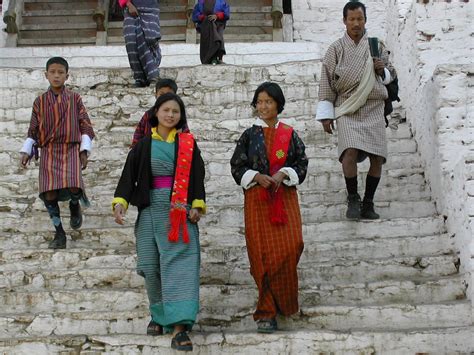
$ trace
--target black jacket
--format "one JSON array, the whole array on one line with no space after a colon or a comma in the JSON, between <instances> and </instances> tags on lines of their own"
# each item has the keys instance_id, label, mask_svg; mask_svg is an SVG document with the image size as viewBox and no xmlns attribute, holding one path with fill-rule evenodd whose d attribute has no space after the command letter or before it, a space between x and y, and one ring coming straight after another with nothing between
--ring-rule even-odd
<instances>
[{"instance_id":1,"label":"black jacket","mask_svg":"<svg viewBox=\"0 0 474 355\"><path fill-rule=\"evenodd\" d=\"M153 179L151 168L151 136L147 136L142 139L130 150L118 184L113 197L119 197L124 199L132 205L137 206L139 211L150 205L150 191ZM198 199L205 201L205 193L204 184L205 170L204 163L201 156L200 151L195 141L188 190L188 204L192 204L193 200ZM177 154L179 139L179 134L177 134L175 144L175 167L176 165Z\"/></svg>"},{"instance_id":2,"label":"black jacket","mask_svg":"<svg viewBox=\"0 0 474 355\"><path fill-rule=\"evenodd\" d=\"M233 155L230 162L232 175L236 183L240 185L242 177L247 171L251 169L267 175L270 173L270 166L265 146L263 128L254 124L251 128L246 129L238 141ZM288 155L286 160L284 166L293 168L298 176L300 185L304 181L307 173L308 161L305 151L305 146L295 131L293 131L291 141L288 150Z\"/></svg>"}]
</instances>

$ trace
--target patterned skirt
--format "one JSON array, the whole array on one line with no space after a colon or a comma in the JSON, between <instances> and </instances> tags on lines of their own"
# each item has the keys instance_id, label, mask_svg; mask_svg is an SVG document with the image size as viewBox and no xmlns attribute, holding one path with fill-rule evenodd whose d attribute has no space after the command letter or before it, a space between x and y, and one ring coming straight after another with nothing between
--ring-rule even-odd
<instances>
[{"instance_id":1,"label":"patterned skirt","mask_svg":"<svg viewBox=\"0 0 474 355\"><path fill-rule=\"evenodd\" d=\"M150 304L150 311L153 320L164 327L167 332L172 332L174 324L184 324L190 330L195 322L199 307L199 286L200 254L199 233L197 224L187 223L190 240L188 244L183 243L181 235L177 243L168 242L170 199L170 188L151 190L151 205L140 212L136 225L136 243L138 259L137 272L145 278L145 284Z\"/></svg>"},{"instance_id":2,"label":"patterned skirt","mask_svg":"<svg viewBox=\"0 0 474 355\"><path fill-rule=\"evenodd\" d=\"M264 188L257 186L245 191L245 229L247 249L250 263L250 270L259 290L259 299L254 317L255 320L260 319L271 318L278 314L287 316L295 313L299 310L298 301L298 283L297 266L304 246L302 236L302 226L297 191L295 187L288 187L281 184L284 194L284 207L288 217L288 223L284 225L276 225L271 223L269 217L272 209L269 201L262 201L260 192Z\"/></svg>"}]
</instances>

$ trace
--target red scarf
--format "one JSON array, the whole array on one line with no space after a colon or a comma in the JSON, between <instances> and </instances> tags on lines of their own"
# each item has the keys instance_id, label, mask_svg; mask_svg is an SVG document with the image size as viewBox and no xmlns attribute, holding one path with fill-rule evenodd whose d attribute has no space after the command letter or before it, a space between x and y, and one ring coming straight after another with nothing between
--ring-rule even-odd
<instances>
[{"instance_id":1,"label":"red scarf","mask_svg":"<svg viewBox=\"0 0 474 355\"><path fill-rule=\"evenodd\" d=\"M275 134L271 152L269 157L270 171L271 176L280 170L284 165L286 161L288 153L288 148L292 138L293 128L280 122ZM284 208L283 195L283 189L280 188L276 191L271 191L268 189L262 189L262 199L265 200L270 201L271 205L270 214L270 221L274 224L287 224L287 215Z\"/></svg>"},{"instance_id":2,"label":"red scarf","mask_svg":"<svg viewBox=\"0 0 474 355\"><path fill-rule=\"evenodd\" d=\"M170 221L171 226L168 236L168 240L171 242L178 242L180 229L182 226L183 234L183 239L184 243L189 243L189 235L187 227L187 213L186 209L191 168L194 146L194 139L191 133L180 133L179 135L178 156L176 162L176 168L173 189L171 198Z\"/></svg>"}]
</instances>

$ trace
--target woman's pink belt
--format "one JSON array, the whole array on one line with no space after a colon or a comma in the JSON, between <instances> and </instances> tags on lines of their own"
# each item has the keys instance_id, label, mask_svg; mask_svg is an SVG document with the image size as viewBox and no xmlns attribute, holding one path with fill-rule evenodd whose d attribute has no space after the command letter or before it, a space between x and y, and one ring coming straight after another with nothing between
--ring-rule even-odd
<instances>
[{"instance_id":1,"label":"woman's pink belt","mask_svg":"<svg viewBox=\"0 0 474 355\"><path fill-rule=\"evenodd\" d=\"M153 182L152 187L154 189L168 188L171 188L173 183L173 176L156 176L153 178Z\"/></svg>"}]
</instances>

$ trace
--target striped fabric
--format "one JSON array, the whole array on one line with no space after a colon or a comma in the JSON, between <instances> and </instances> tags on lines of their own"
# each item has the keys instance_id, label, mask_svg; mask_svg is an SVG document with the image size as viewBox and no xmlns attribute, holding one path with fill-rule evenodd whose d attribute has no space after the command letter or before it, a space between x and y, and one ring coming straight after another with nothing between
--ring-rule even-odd
<instances>
[{"instance_id":1,"label":"striped fabric","mask_svg":"<svg viewBox=\"0 0 474 355\"><path fill-rule=\"evenodd\" d=\"M288 316L297 312L299 308L298 303L298 286L297 265L303 249L302 226L296 187L288 187L282 184L280 188L284 193L283 197L285 210L288 216L288 223L284 225L275 225L270 222L269 217L271 206L270 202L261 200L261 187L258 185L245 191L245 200L244 205L246 241L251 273L258 287L259 293L257 308L254 314L254 320L274 318L278 314ZM276 130L272 128L264 128L264 133L267 156L272 150L272 144Z\"/></svg>"},{"instance_id":2,"label":"striped fabric","mask_svg":"<svg viewBox=\"0 0 474 355\"><path fill-rule=\"evenodd\" d=\"M64 88L61 94L57 96L50 90L37 98L34 102L28 135L28 137L37 141L41 149L39 176L39 190L40 194L47 191L64 189L74 187L84 189L79 153L81 136L86 134L92 139L94 135L93 129L80 95Z\"/></svg>"},{"instance_id":3,"label":"striped fabric","mask_svg":"<svg viewBox=\"0 0 474 355\"><path fill-rule=\"evenodd\" d=\"M338 151L340 161L344 151L349 148L356 148L363 152L359 156L359 161L365 160L367 153L387 158L387 142L385 130L384 111L384 101L387 97L387 91L381 79L377 74L375 85L368 97L366 104L353 114L344 115L337 119ZM329 48L323 60L319 92L319 101L331 101L337 107L350 97L357 88L362 76L366 61L370 54L367 33L357 45L346 33L343 37L332 44ZM382 46L381 57L393 78L396 74L388 60L388 53Z\"/></svg>"},{"instance_id":4,"label":"striped fabric","mask_svg":"<svg viewBox=\"0 0 474 355\"><path fill-rule=\"evenodd\" d=\"M161 51L159 45L159 40L161 39L158 2L155 0L135 0L133 2L139 13L139 17L132 17L126 9L124 15L123 32L130 66L133 72L133 76L136 81L146 82L159 77L159 66L161 62Z\"/></svg>"},{"instance_id":5,"label":"striped fabric","mask_svg":"<svg viewBox=\"0 0 474 355\"><path fill-rule=\"evenodd\" d=\"M173 330L173 324L185 324L189 330L193 326L199 309L199 280L200 258L199 233L197 225L188 222L187 226L190 237L190 243L172 243L168 241L170 202L170 188L163 188L151 190L151 205L141 211L136 226L136 240L138 259L137 269L139 274L145 277L145 283L150 304L150 310L153 320L164 327L169 332ZM168 176L174 174L174 159L175 151L174 143L152 140L152 158L151 163L153 176Z\"/></svg>"}]
</instances>

